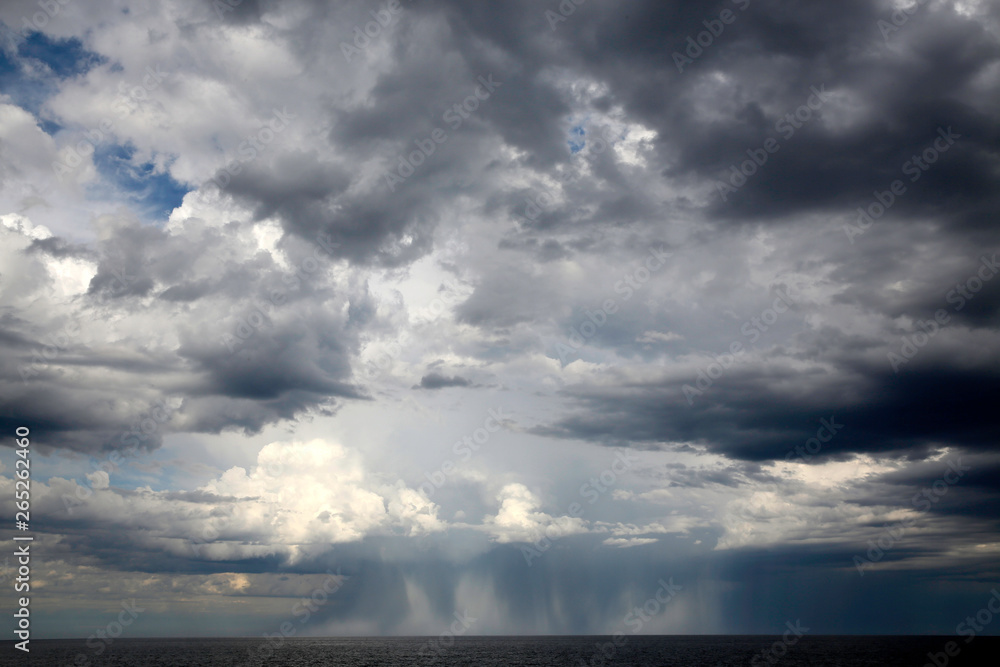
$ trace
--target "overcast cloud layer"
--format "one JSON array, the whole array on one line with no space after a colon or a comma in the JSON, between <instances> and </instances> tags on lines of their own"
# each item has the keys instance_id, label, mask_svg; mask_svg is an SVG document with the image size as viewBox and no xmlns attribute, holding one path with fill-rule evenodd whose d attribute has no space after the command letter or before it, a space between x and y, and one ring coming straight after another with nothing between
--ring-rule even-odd
<instances>
[{"instance_id":1,"label":"overcast cloud layer","mask_svg":"<svg viewBox=\"0 0 1000 667\"><path fill-rule=\"evenodd\" d=\"M0 504L14 517L14 428L29 427L32 445L33 611L39 636L89 636L133 597L147 609L129 635L260 635L292 619L299 634L440 634L460 611L477 618L469 633L612 633L667 580L684 587L642 633L779 633L797 618L817 633L948 633L983 605L1000 578L1000 458L996 409L1000 396L1000 5L983 0L635 2L283 1L122 3L75 0L51 6L14 0L0 6L0 422L8 448L0 468ZM337 589L305 618L292 610L331 577Z\"/></svg>"}]
</instances>

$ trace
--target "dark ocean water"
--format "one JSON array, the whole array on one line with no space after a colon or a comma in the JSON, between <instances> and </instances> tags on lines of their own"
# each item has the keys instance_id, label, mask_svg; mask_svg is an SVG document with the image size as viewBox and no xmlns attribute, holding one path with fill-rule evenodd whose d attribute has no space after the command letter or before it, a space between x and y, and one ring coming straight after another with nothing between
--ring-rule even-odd
<instances>
[{"instance_id":1,"label":"dark ocean water","mask_svg":"<svg viewBox=\"0 0 1000 667\"><path fill-rule=\"evenodd\" d=\"M779 665L786 667L815 666L844 667L867 666L943 667L958 665L993 667L1000 665L1000 637L978 637L968 644L964 638L932 637L805 637L792 647L781 646L781 637L747 636L630 636L618 647L607 637L461 637L448 646L432 638L380 638L290 639L275 647L260 639L118 639L99 656L81 640L32 641L30 655L14 649L12 642L4 642L0 650L0 665L78 666L93 665L124 666L218 667L257 666L299 667L322 666L387 667L422 665L449 666L555 666L602 665L623 667L656 666L722 667ZM959 652L954 658L945 653L947 642L954 641Z\"/></svg>"}]
</instances>

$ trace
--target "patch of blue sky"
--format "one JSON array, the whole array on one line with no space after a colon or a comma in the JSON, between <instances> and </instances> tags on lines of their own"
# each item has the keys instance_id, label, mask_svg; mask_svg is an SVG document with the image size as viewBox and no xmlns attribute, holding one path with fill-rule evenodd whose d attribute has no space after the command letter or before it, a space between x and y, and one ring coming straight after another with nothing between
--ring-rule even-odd
<instances>
[{"instance_id":1,"label":"patch of blue sky","mask_svg":"<svg viewBox=\"0 0 1000 667\"><path fill-rule=\"evenodd\" d=\"M191 189L176 180L166 171L151 161L136 160L136 148L129 144L125 145L106 143L98 146L94 152L93 161L100 177L98 182L87 187L89 197L101 199L122 199L144 217L152 221L165 221L173 209L181 205L184 195Z\"/></svg>"},{"instance_id":2,"label":"patch of blue sky","mask_svg":"<svg viewBox=\"0 0 1000 667\"><path fill-rule=\"evenodd\" d=\"M98 54L85 49L78 38L54 39L40 32L32 32L18 47L18 55L23 58L32 58L45 64L56 77L63 79L84 74L94 67L106 63L106 59Z\"/></svg>"},{"instance_id":3,"label":"patch of blue sky","mask_svg":"<svg viewBox=\"0 0 1000 667\"><path fill-rule=\"evenodd\" d=\"M86 50L79 38L55 39L40 32L32 32L14 48L8 47L0 50L0 93L7 95L14 104L30 112L36 117L41 128L50 135L62 129L62 125L54 118L47 114L43 107L45 101L58 92L58 81L84 74L94 67L104 63L105 59L98 54Z\"/></svg>"},{"instance_id":4,"label":"patch of blue sky","mask_svg":"<svg viewBox=\"0 0 1000 667\"><path fill-rule=\"evenodd\" d=\"M175 487L171 476L178 472L173 466L165 465L165 457L157 456L158 450L151 453L141 452L130 454L127 450L116 457L106 456L101 458L91 457L85 470L89 474L101 469L108 474L110 486L127 489L148 487L155 492L168 491ZM83 474L78 473L74 477L79 485L93 489L91 481Z\"/></svg>"},{"instance_id":5,"label":"patch of blue sky","mask_svg":"<svg viewBox=\"0 0 1000 667\"><path fill-rule=\"evenodd\" d=\"M587 133L582 125L574 125L570 131L570 138L568 141L571 153L574 154L582 150L586 145L585 135Z\"/></svg>"},{"instance_id":6,"label":"patch of blue sky","mask_svg":"<svg viewBox=\"0 0 1000 667\"><path fill-rule=\"evenodd\" d=\"M23 62L17 55L6 50L0 50L0 92L8 97L12 103L28 111L38 118L45 100L54 95L57 89L54 77L41 77Z\"/></svg>"}]
</instances>

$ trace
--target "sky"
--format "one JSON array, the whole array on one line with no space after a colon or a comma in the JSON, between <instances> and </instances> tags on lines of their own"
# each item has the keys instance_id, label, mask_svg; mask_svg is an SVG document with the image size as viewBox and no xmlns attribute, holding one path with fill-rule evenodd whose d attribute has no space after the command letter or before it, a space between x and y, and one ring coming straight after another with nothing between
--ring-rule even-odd
<instances>
[{"instance_id":1,"label":"sky","mask_svg":"<svg viewBox=\"0 0 1000 667\"><path fill-rule=\"evenodd\" d=\"M13 538L19 427L30 431L31 637L92 637L82 653L99 656L94 636L442 635L633 633L782 633L790 621L822 633L998 634L999 620L966 627L1000 584L1000 453L997 448L1000 360L1000 5L983 0L890 2L508 0L502 3L412 0L167 0L155 3L8 0L0 8L0 500ZM7 555L0 578L12 585L19 565Z\"/></svg>"}]
</instances>

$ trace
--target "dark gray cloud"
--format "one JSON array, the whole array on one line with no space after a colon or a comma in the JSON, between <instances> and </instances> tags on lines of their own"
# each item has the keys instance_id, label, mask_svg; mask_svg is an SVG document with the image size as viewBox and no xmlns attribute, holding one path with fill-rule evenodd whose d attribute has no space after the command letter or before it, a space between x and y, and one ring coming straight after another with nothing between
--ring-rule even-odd
<instances>
[{"instance_id":1,"label":"dark gray cloud","mask_svg":"<svg viewBox=\"0 0 1000 667\"><path fill-rule=\"evenodd\" d=\"M888 368L875 370L860 363L832 374L815 366L811 372L792 371L788 365L762 363L755 367L734 369L688 401L684 387L702 391L696 376L608 391L583 387L567 390L584 409L551 425L536 428L540 434L576 438L618 445L659 446L674 443L695 443L732 458L760 461L785 459L787 455L816 435L824 420L834 419L839 429L816 456L823 458L853 453L904 451L919 457L943 442L976 450L994 450L995 442L990 405L1000 397L1000 377L986 369L943 368L924 365L894 375ZM721 368L709 360L705 373Z\"/></svg>"},{"instance_id":2,"label":"dark gray cloud","mask_svg":"<svg viewBox=\"0 0 1000 667\"><path fill-rule=\"evenodd\" d=\"M469 387L472 383L468 380L459 376L448 376L437 373L429 373L421 378L419 388L432 390L450 387Z\"/></svg>"},{"instance_id":3,"label":"dark gray cloud","mask_svg":"<svg viewBox=\"0 0 1000 667\"><path fill-rule=\"evenodd\" d=\"M96 452L130 445L129 435L155 403L177 399L176 412L143 439L143 449L155 449L180 421L191 431L217 433L234 427L253 433L275 420L292 418L313 408L329 409L338 399L363 397L351 378L351 357L358 344L355 318L370 320L364 293L354 292L349 312L339 316L323 306L343 298L316 283L320 274L313 251L314 279L287 280L291 273L262 252L245 257L219 230L201 229L193 221L191 235L176 234L128 220L108 219L108 237L77 257L98 258L88 289L75 303L58 307L47 322L29 321L8 312L3 342L5 386L4 401L13 411L0 419L12 428L26 420L32 423L39 446ZM25 251L28 258L62 255L48 251L65 245L57 236L44 245L34 244ZM118 337L118 345L107 345L101 335ZM160 337L167 331L175 338L169 344ZM113 320L118 325L106 328L101 323ZM126 408L121 395L133 398ZM320 252L318 261L333 261ZM227 231L239 233L235 223Z\"/></svg>"}]
</instances>

